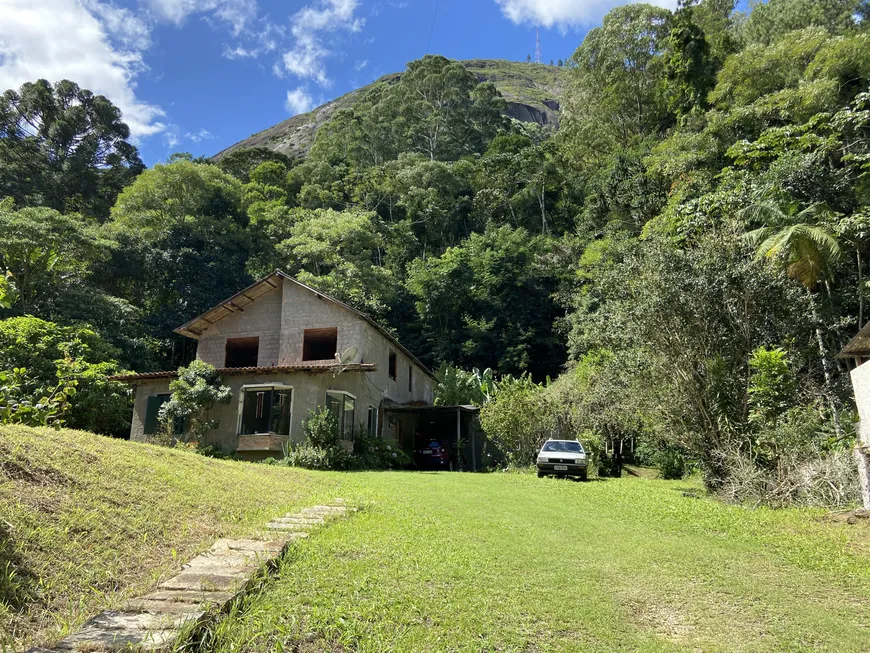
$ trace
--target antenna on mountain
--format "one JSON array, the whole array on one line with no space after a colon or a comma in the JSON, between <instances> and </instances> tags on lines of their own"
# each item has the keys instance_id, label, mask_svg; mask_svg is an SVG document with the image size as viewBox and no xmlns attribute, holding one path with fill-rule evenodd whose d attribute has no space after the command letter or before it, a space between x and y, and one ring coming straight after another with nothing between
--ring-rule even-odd
<instances>
[{"instance_id":1,"label":"antenna on mountain","mask_svg":"<svg viewBox=\"0 0 870 653\"><path fill-rule=\"evenodd\" d=\"M535 62L539 64L541 63L541 52L540 45L539 30L540 29L536 28L536 45Z\"/></svg>"}]
</instances>

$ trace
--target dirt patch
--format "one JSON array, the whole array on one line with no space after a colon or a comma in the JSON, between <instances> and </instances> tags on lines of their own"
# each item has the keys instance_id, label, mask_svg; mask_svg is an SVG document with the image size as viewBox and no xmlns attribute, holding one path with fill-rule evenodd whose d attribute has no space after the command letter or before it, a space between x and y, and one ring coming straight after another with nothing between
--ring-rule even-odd
<instances>
[{"instance_id":1,"label":"dirt patch","mask_svg":"<svg viewBox=\"0 0 870 653\"><path fill-rule=\"evenodd\" d=\"M28 464L26 466L16 461L7 459L5 460L0 460L0 476L4 476L13 481L22 481L32 485L41 486L68 486L74 484L74 480L56 469L41 467Z\"/></svg>"},{"instance_id":2,"label":"dirt patch","mask_svg":"<svg viewBox=\"0 0 870 653\"><path fill-rule=\"evenodd\" d=\"M695 631L695 626L687 616L674 606L637 601L630 601L629 607L636 621L639 625L673 641L683 641Z\"/></svg>"}]
</instances>

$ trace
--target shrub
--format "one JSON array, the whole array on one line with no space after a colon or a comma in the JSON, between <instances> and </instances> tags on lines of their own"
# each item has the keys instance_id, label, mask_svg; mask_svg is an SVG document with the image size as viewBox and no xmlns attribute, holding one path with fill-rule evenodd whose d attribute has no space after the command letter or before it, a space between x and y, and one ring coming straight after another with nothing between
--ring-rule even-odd
<instances>
[{"instance_id":1,"label":"shrub","mask_svg":"<svg viewBox=\"0 0 870 653\"><path fill-rule=\"evenodd\" d=\"M752 447L734 446L715 452L727 474L717 490L718 495L726 501L778 507L794 505L823 506L833 508L847 507L857 502L860 497L856 464L851 451L853 440L852 434L838 438L832 434L830 426L813 406L801 406L788 411L775 423L767 425L758 432Z\"/></svg>"},{"instance_id":2,"label":"shrub","mask_svg":"<svg viewBox=\"0 0 870 653\"><path fill-rule=\"evenodd\" d=\"M402 468L411 461L401 449L395 448L378 437L369 434L367 429L361 426L358 434L353 443L353 449L349 451L339 438L339 426L334 414L324 407L317 411L312 411L304 426L306 439L304 443L287 446L281 463L285 465L310 469L340 471L355 469L377 469Z\"/></svg>"},{"instance_id":3,"label":"shrub","mask_svg":"<svg viewBox=\"0 0 870 653\"><path fill-rule=\"evenodd\" d=\"M655 453L653 457L654 464L658 468L661 478L667 480L677 480L683 478L687 471L687 463L685 458L682 453L674 449L670 448Z\"/></svg>"},{"instance_id":4,"label":"shrub","mask_svg":"<svg viewBox=\"0 0 870 653\"><path fill-rule=\"evenodd\" d=\"M339 424L335 415L325 407L317 411L310 411L308 419L304 423L305 442L295 445L291 444L286 447L282 463L288 466L299 467L316 470L323 470L342 471L352 469L354 465L351 454L340 441L339 434Z\"/></svg>"},{"instance_id":5,"label":"shrub","mask_svg":"<svg viewBox=\"0 0 870 653\"><path fill-rule=\"evenodd\" d=\"M289 448L285 453L283 464L294 467L300 467L313 470L334 471L345 471L353 468L351 456L343 447L339 446L325 448L317 447L307 442Z\"/></svg>"},{"instance_id":6,"label":"shrub","mask_svg":"<svg viewBox=\"0 0 870 653\"><path fill-rule=\"evenodd\" d=\"M752 422L770 422L775 420L793 404L795 384L789 369L786 352L781 348L768 349L764 347L760 347L753 351L748 363L750 370L747 389L748 402L750 407L748 419Z\"/></svg>"},{"instance_id":7,"label":"shrub","mask_svg":"<svg viewBox=\"0 0 870 653\"><path fill-rule=\"evenodd\" d=\"M324 407L318 411L310 411L309 418L304 424L304 431L307 443L316 448L321 449L326 449L339 446L339 424L335 414Z\"/></svg>"},{"instance_id":8,"label":"shrub","mask_svg":"<svg viewBox=\"0 0 870 653\"><path fill-rule=\"evenodd\" d=\"M68 393L63 411L64 426L110 435L122 435L129 431L131 388L117 382L110 381L108 377L122 371L115 358L119 352L87 326L63 326L33 317L27 316L0 320L0 370L12 376L13 370L26 368L27 372L18 378L17 397L26 404L35 405L41 403L41 399L52 395L59 386L75 388L75 393Z\"/></svg>"},{"instance_id":9,"label":"shrub","mask_svg":"<svg viewBox=\"0 0 870 653\"><path fill-rule=\"evenodd\" d=\"M64 424L64 419L71 407L68 399L76 394L75 382L61 383L45 388L28 389L27 371L23 368L16 368L8 372L0 371L0 424L22 424L30 426L50 426L59 427Z\"/></svg>"},{"instance_id":10,"label":"shrub","mask_svg":"<svg viewBox=\"0 0 870 653\"><path fill-rule=\"evenodd\" d=\"M510 466L525 466L534 464L541 444L556 430L552 411L548 409L543 386L533 382L530 376L513 377L508 375L495 383L491 400L482 407L480 417L482 427L487 436L504 455Z\"/></svg>"},{"instance_id":11,"label":"shrub","mask_svg":"<svg viewBox=\"0 0 870 653\"><path fill-rule=\"evenodd\" d=\"M159 418L162 431L167 434L172 433L176 423L183 422L184 426L182 440L189 442L202 443L208 431L217 427L219 422L209 416L210 410L217 404L228 404L233 396L230 388L222 385L221 379L214 367L200 360L194 360L185 368L178 368L179 377L170 383L171 397L160 409Z\"/></svg>"}]
</instances>

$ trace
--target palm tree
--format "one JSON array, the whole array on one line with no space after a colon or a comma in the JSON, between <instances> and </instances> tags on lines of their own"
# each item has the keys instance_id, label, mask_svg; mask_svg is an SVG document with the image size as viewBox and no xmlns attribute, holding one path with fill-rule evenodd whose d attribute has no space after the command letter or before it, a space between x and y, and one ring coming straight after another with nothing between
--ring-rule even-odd
<instances>
[{"instance_id":1,"label":"palm tree","mask_svg":"<svg viewBox=\"0 0 870 653\"><path fill-rule=\"evenodd\" d=\"M824 203L817 203L795 213L793 205L784 209L774 202L764 201L752 205L743 212L748 217L763 220L768 225L746 233L746 239L755 246L757 259L764 259L782 264L788 276L800 282L804 287L808 295L824 376L828 399L837 435L841 433L838 409L832 391L831 369L828 353L822 335L817 303L813 291L818 283L823 280L827 283L831 264L839 258L841 250L836 237L823 226L814 223L830 220L834 214Z\"/></svg>"}]
</instances>

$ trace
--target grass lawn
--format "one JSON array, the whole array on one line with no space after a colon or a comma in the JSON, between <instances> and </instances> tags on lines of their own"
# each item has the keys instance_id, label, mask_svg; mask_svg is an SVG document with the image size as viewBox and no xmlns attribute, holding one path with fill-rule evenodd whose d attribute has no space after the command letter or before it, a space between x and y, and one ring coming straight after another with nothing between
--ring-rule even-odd
<instances>
[{"instance_id":1,"label":"grass lawn","mask_svg":"<svg viewBox=\"0 0 870 653\"><path fill-rule=\"evenodd\" d=\"M193 453L115 440L78 431L0 427L0 652L11 643L15 650L60 638L101 610L118 605L124 598L156 583L220 536L248 533L272 516L286 513L290 508L333 497L337 479L289 469L210 459Z\"/></svg>"},{"instance_id":2,"label":"grass lawn","mask_svg":"<svg viewBox=\"0 0 870 653\"><path fill-rule=\"evenodd\" d=\"M247 533L272 516L341 495L364 510L317 532L290 550L275 579L216 624L202 651L245 653L284 651L542 651L546 650L631 651L868 651L870 639L870 524L849 525L813 510L752 510L684 496L683 489L699 490L690 482L665 482L646 476L582 483L515 474L319 473L205 458L193 453L108 439L80 432L0 427L0 645L12 643L14 650L59 638L91 616L152 585L221 536Z\"/></svg>"},{"instance_id":3,"label":"grass lawn","mask_svg":"<svg viewBox=\"0 0 870 653\"><path fill-rule=\"evenodd\" d=\"M745 509L682 495L687 483L633 478L582 483L509 474L356 473L318 476L340 485L339 494L367 506L361 513L323 530L295 548L281 566L279 579L242 604L215 628L204 650L224 652L322 651L804 651L867 651L870 647L870 526L826 519L822 511Z\"/></svg>"}]
</instances>

